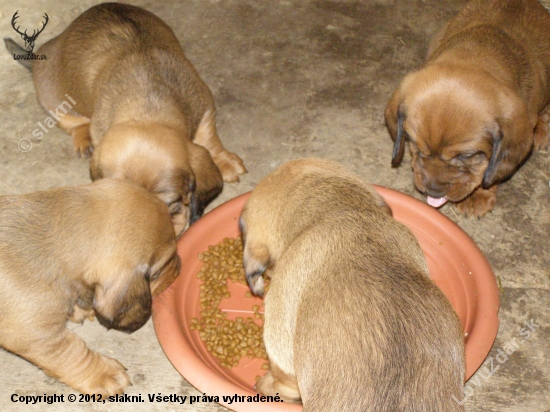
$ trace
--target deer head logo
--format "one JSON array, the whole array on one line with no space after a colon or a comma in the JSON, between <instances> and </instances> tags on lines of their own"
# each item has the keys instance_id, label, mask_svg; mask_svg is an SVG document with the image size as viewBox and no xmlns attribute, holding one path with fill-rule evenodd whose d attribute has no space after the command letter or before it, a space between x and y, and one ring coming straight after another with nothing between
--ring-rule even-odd
<instances>
[{"instance_id":1,"label":"deer head logo","mask_svg":"<svg viewBox=\"0 0 550 412\"><path fill-rule=\"evenodd\" d=\"M20 26L15 26L18 15L18 10L13 16L12 21L12 26L17 33L19 33L25 42L25 49L30 55L33 51L35 44L35 42L39 34L43 31L47 24L49 19L48 15L45 12L44 16L45 20L41 29L39 30L33 30L33 34L29 36L26 29L23 33L19 29Z\"/></svg>"}]
</instances>

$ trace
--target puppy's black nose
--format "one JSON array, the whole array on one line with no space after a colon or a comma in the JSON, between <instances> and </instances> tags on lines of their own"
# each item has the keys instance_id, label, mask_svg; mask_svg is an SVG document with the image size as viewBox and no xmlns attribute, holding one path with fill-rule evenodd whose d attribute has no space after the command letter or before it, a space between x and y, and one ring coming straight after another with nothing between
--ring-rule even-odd
<instances>
[{"instance_id":1,"label":"puppy's black nose","mask_svg":"<svg viewBox=\"0 0 550 412\"><path fill-rule=\"evenodd\" d=\"M426 195L427 195L434 198L441 198L445 196L447 192L449 186L448 182L443 184L438 182L430 181L429 181L425 183L425 189Z\"/></svg>"}]
</instances>

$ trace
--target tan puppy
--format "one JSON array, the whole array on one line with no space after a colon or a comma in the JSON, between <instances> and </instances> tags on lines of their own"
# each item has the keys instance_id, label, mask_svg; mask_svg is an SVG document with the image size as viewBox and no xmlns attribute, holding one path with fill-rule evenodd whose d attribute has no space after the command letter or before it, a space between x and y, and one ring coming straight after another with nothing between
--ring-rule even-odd
<instances>
[{"instance_id":1,"label":"tan puppy","mask_svg":"<svg viewBox=\"0 0 550 412\"><path fill-rule=\"evenodd\" d=\"M240 222L244 240L244 262L248 283L255 294L262 295L264 290L263 272L272 279L265 300L264 341L272 368L258 382L256 388L261 393L273 396L277 393L287 401L303 401L304 411L374 411L378 412L415 411L457 411L464 410L451 397L461 397L464 377L463 335L460 322L448 300L429 278L423 253L411 232L391 217L391 212L380 196L364 181L335 163L317 159L303 159L286 163L259 183L245 205Z\"/></svg>"},{"instance_id":2,"label":"tan puppy","mask_svg":"<svg viewBox=\"0 0 550 412\"><path fill-rule=\"evenodd\" d=\"M497 184L510 177L528 157L531 151L548 145L548 129L550 93L550 15L537 0L472 0L434 39L429 50L427 64L420 70L407 75L390 99L385 111L386 122L395 142L391 163L398 166L403 156L405 140L409 139L416 188L428 196L428 203L436 208L448 201L457 203L458 209L466 215L481 216L492 210L495 204Z\"/></svg>"},{"instance_id":3,"label":"tan puppy","mask_svg":"<svg viewBox=\"0 0 550 412\"><path fill-rule=\"evenodd\" d=\"M166 206L156 197L129 181L106 179L94 183L77 187L68 187L21 195L0 196L0 346L31 361L49 375L84 393L110 395L121 392L131 383L124 367L119 362L88 349L84 341L66 327L67 319L78 322L95 315L104 326L132 333L146 323L151 313L152 296L159 294L179 275L179 258L176 253L175 236Z\"/></svg>"},{"instance_id":4,"label":"tan puppy","mask_svg":"<svg viewBox=\"0 0 550 412\"><path fill-rule=\"evenodd\" d=\"M202 214L205 207L222 190L223 182L235 182L246 170L241 159L224 148L216 132L214 100L210 91L186 57L174 33L163 21L148 11L125 4L105 3L91 8L78 17L63 33L43 45L36 53L47 55L47 60L34 62L32 68L38 99L46 111L51 110L59 119L58 125L73 136L76 153L82 155L93 154L90 166L92 180L107 177L130 179L156 194L169 206L177 234Z\"/></svg>"}]
</instances>

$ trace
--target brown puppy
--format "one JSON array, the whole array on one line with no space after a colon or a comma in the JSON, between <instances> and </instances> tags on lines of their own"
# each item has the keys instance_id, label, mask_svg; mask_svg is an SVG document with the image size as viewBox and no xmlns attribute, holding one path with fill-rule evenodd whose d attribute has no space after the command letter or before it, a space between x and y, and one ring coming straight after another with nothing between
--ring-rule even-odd
<instances>
[{"instance_id":1,"label":"brown puppy","mask_svg":"<svg viewBox=\"0 0 550 412\"><path fill-rule=\"evenodd\" d=\"M91 8L78 17L64 32L41 47L37 53L47 55L47 60L34 62L32 68L38 99L46 111L51 110L59 120L58 125L73 136L76 153L82 155L93 154L90 166L92 180L107 177L129 179L158 195L169 206L177 235L201 215L206 205L220 193L224 181L235 182L246 170L241 159L224 148L216 132L214 100L210 91L186 57L174 33L162 20L146 10L125 4L105 3Z\"/></svg>"},{"instance_id":2,"label":"brown puppy","mask_svg":"<svg viewBox=\"0 0 550 412\"><path fill-rule=\"evenodd\" d=\"M248 283L255 294L262 295L264 290L263 272L272 279L265 300L264 341L272 368L258 382L256 388L259 392L273 396L277 393L287 401L303 401L304 411L459 411L464 409L451 399L461 397L464 377L464 350L461 324L448 300L429 278L423 253L412 233L392 218L390 210L379 195L364 181L335 163L317 159L303 159L286 163L259 183L245 205L240 222L244 240L244 262Z\"/></svg>"},{"instance_id":3,"label":"brown puppy","mask_svg":"<svg viewBox=\"0 0 550 412\"><path fill-rule=\"evenodd\" d=\"M0 328L0 346L29 360L49 375L84 393L110 395L121 392L131 383L124 367L119 362L88 349L84 341L66 327L67 319L81 323L85 318L96 316L104 326L132 333L146 323L151 313L151 299L165 289L179 273L179 258L176 253L175 236L166 206L154 195L128 181L111 179L105 179L94 183L77 187L68 187L21 195L0 196Z\"/></svg>"},{"instance_id":4,"label":"brown puppy","mask_svg":"<svg viewBox=\"0 0 550 412\"><path fill-rule=\"evenodd\" d=\"M511 176L528 157L531 151L548 145L548 130L550 90L550 15L537 0L473 0L435 37L431 44L426 65L420 70L407 75L390 99L385 111L386 123L395 142L391 163L395 166L401 162L406 139L410 142L415 184L418 190L426 194L430 205L438 207L448 201L455 202L462 213L479 217L492 210L495 204L497 184Z\"/></svg>"}]
</instances>

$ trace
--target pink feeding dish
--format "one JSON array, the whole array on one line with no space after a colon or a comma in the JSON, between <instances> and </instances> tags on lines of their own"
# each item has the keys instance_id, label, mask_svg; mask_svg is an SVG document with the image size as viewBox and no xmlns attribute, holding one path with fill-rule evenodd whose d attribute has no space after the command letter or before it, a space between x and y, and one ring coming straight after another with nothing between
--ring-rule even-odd
<instances>
[{"instance_id":1,"label":"pink feeding dish","mask_svg":"<svg viewBox=\"0 0 550 412\"><path fill-rule=\"evenodd\" d=\"M222 367L217 359L207 351L197 332L190 329L191 318L200 317L199 286L201 282L196 276L202 265L197 255L228 237L233 238L239 236L238 219L249 193L230 200L206 214L189 228L178 241L178 250L182 263L181 273L174 283L153 301L153 319L156 332L161 345L169 360L184 378L201 392L211 396L218 396L220 403L233 410L245 412L266 411L302 411L301 405L273 402L223 402L223 396L255 396L254 387L256 376L266 373L261 368L265 360L243 358L237 367L229 369ZM473 241L460 227L435 209L407 195L386 188L374 186L392 209L394 218L409 227L418 239L426 257L431 277L448 298L462 322L465 336L466 368L466 379L470 378L484 361L492 346L498 330L499 293L494 274L486 258ZM244 285L229 282L230 298L223 300L219 307L231 317L253 315L252 306L261 304L261 298L245 298L245 294L249 289Z\"/></svg>"}]
</instances>

